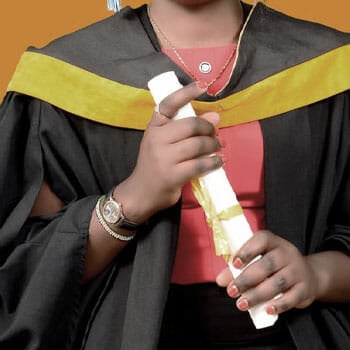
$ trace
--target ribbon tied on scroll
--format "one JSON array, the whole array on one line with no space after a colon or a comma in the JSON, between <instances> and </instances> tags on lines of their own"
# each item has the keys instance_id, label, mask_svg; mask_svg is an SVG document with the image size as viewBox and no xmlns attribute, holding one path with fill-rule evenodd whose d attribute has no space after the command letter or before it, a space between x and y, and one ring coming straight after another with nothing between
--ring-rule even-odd
<instances>
[{"instance_id":1,"label":"ribbon tied on scroll","mask_svg":"<svg viewBox=\"0 0 350 350\"><path fill-rule=\"evenodd\" d=\"M208 224L212 229L216 255L223 257L226 262L228 262L231 256L231 250L228 243L226 234L223 226L222 221L226 220L226 221L243 214L243 210L238 203L223 210L218 213L216 211L210 196L205 186L201 184L201 180L202 179L198 178L191 181L192 189L193 193L206 214L206 219Z\"/></svg>"}]
</instances>

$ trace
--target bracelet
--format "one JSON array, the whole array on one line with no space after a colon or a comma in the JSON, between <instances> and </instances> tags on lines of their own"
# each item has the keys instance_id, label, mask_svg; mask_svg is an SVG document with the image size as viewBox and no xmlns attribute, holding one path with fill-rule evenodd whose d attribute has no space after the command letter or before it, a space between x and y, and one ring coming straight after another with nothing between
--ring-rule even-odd
<instances>
[{"instance_id":1,"label":"bracelet","mask_svg":"<svg viewBox=\"0 0 350 350\"><path fill-rule=\"evenodd\" d=\"M135 236L135 234L131 235L124 235L113 230L112 230L102 216L100 207L102 202L105 200L106 196L104 195L99 198L99 199L96 204L95 209L97 218L99 222L106 232L115 238L122 241L128 241L132 240Z\"/></svg>"}]
</instances>

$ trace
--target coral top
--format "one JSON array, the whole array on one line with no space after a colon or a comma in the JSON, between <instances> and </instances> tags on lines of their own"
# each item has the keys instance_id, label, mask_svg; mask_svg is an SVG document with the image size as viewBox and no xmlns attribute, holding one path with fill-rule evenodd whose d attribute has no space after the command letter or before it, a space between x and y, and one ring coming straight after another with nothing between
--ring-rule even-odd
<instances>
[{"instance_id":1,"label":"coral top","mask_svg":"<svg viewBox=\"0 0 350 350\"><path fill-rule=\"evenodd\" d=\"M219 130L219 137L223 142L224 169L242 207L245 215L254 233L265 228L265 204L263 158L263 140L259 122L251 122ZM172 278L172 283L187 284L209 282L214 282L218 273L227 265L222 258L215 255L215 251L211 228L207 224L204 212L193 195L190 184L186 184L183 189L181 218L178 244ZM236 50L235 44L226 46L211 48L179 49L178 51L192 72L196 74L196 79L209 82L226 62L231 50ZM214 94L221 90L229 79L233 68L235 57L235 53L222 75L209 89L209 93ZM209 74L200 72L198 68L201 62L210 62L212 70ZM172 50L165 49L162 51L186 71Z\"/></svg>"}]
</instances>

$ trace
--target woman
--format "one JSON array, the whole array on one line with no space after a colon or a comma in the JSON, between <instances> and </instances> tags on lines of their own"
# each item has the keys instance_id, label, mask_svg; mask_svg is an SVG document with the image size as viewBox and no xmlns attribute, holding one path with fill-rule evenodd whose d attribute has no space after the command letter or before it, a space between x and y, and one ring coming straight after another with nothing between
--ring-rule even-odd
<instances>
[{"instance_id":1,"label":"woman","mask_svg":"<svg viewBox=\"0 0 350 350\"><path fill-rule=\"evenodd\" d=\"M346 349L350 344L349 303L350 297L349 175L349 82L346 76L349 36L318 25L295 20L274 11L259 3L253 9L235 0L153 0L149 8L125 9L115 16L58 40L40 50L31 48L23 55L1 109L1 196L0 343L3 349L116 349L193 348L197 347L237 349ZM203 216L187 185L190 180L219 167L224 164L255 234L234 256L234 267L243 268L260 253L264 257L248 267L234 280L221 258L213 256L212 238ZM157 74L173 69L185 87L162 101L156 109L146 88L148 80ZM281 315L275 327L255 331L245 311L260 302L266 302L266 313ZM171 121L179 108L193 99L200 118Z\"/></svg>"}]
</instances>

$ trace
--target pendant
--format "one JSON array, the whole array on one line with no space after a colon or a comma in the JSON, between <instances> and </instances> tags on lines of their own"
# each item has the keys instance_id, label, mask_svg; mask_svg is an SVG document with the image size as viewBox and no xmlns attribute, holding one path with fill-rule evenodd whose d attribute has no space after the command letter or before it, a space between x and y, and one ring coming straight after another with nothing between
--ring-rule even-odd
<instances>
[{"instance_id":1,"label":"pendant","mask_svg":"<svg viewBox=\"0 0 350 350\"><path fill-rule=\"evenodd\" d=\"M199 69L201 73L207 74L211 72L212 68L210 63L205 61L199 64Z\"/></svg>"}]
</instances>

